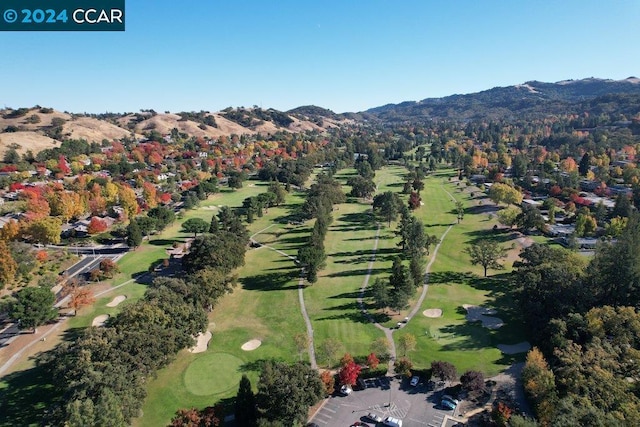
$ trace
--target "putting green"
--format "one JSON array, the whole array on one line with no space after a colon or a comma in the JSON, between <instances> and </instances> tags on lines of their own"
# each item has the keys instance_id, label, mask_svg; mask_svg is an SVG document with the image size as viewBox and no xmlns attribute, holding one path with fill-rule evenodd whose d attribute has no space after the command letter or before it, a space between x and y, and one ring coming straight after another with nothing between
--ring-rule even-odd
<instances>
[{"instance_id":1,"label":"putting green","mask_svg":"<svg viewBox=\"0 0 640 427\"><path fill-rule=\"evenodd\" d=\"M184 374L183 380L186 390L194 395L203 396L219 394L233 388L237 388L241 378L240 367L244 362L239 358L233 355L226 353L205 353L196 359L189 365Z\"/></svg>"}]
</instances>

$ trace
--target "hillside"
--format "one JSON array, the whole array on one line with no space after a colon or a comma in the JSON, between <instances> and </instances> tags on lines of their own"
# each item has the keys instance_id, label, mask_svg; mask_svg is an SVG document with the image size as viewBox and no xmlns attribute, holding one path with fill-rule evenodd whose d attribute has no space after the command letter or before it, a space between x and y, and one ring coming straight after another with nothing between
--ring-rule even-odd
<instances>
[{"instance_id":1,"label":"hillside","mask_svg":"<svg viewBox=\"0 0 640 427\"><path fill-rule=\"evenodd\" d=\"M553 114L579 113L598 104L599 97L604 102L611 103L611 95L633 95L640 96L640 79L633 77L619 81L590 78L581 80L568 80L555 83L548 83L533 81L518 85L505 87L498 87L477 93L449 96L441 98L429 98L418 101L409 101L398 104L390 104L370 109L359 114L363 118L380 120L384 122L416 122L436 119L459 120L509 119L520 118L538 118Z\"/></svg>"},{"instance_id":2,"label":"hillside","mask_svg":"<svg viewBox=\"0 0 640 427\"><path fill-rule=\"evenodd\" d=\"M180 132L194 137L213 138L235 134L240 135L271 134L281 131L296 133L310 131L322 131L349 122L329 110L317 108L313 115L281 112L273 109L248 108L228 108L220 112L211 113L203 111L199 112L157 113L152 110L146 110L139 113L110 113L91 115L63 113L52 109L38 107L0 110L0 156L12 145L22 154L29 150L35 153L44 149L59 146L61 141L68 139L80 139L100 143L104 140L117 140L134 135L139 138L152 131L165 135L170 133L175 128Z\"/></svg>"}]
</instances>

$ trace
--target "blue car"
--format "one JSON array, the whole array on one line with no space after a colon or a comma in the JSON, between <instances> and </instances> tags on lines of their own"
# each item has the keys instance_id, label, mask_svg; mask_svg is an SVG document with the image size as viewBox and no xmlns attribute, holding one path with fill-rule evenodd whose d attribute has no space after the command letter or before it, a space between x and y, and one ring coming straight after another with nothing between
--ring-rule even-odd
<instances>
[{"instance_id":1,"label":"blue car","mask_svg":"<svg viewBox=\"0 0 640 427\"><path fill-rule=\"evenodd\" d=\"M443 398L440 403L442 407L446 408L450 410L454 410L456 407L457 406L456 403L446 398Z\"/></svg>"}]
</instances>

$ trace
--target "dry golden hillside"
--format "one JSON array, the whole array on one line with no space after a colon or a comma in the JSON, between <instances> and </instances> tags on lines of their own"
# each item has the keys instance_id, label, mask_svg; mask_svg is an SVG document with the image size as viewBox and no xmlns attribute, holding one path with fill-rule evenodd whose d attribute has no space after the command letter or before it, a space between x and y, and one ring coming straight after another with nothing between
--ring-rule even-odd
<instances>
[{"instance_id":1,"label":"dry golden hillside","mask_svg":"<svg viewBox=\"0 0 640 427\"><path fill-rule=\"evenodd\" d=\"M0 156L3 156L6 151L12 146L17 146L16 150L19 154L23 154L30 149L34 154L45 149L52 148L60 146L60 142L39 133L30 131L18 131L20 132L4 133L0 133Z\"/></svg>"}]
</instances>

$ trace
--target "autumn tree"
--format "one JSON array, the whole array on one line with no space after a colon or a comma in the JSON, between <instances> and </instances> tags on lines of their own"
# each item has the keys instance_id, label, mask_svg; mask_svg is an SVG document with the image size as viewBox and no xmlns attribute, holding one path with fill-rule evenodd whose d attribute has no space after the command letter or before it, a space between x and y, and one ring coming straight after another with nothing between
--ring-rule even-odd
<instances>
[{"instance_id":1,"label":"autumn tree","mask_svg":"<svg viewBox=\"0 0 640 427\"><path fill-rule=\"evenodd\" d=\"M11 219L0 229L0 239L5 241L5 242L14 240L18 238L20 234L20 224L18 221Z\"/></svg>"},{"instance_id":2,"label":"autumn tree","mask_svg":"<svg viewBox=\"0 0 640 427\"><path fill-rule=\"evenodd\" d=\"M407 352L415 350L417 342L415 335L407 333L399 337L398 342L399 349L402 353L405 357Z\"/></svg>"},{"instance_id":3,"label":"autumn tree","mask_svg":"<svg viewBox=\"0 0 640 427\"><path fill-rule=\"evenodd\" d=\"M322 382L324 386L326 395L329 395L333 393L335 389L335 377L330 370L323 370L320 376Z\"/></svg>"},{"instance_id":4,"label":"autumn tree","mask_svg":"<svg viewBox=\"0 0 640 427\"><path fill-rule=\"evenodd\" d=\"M355 385L358 377L361 371L361 367L352 360L345 364L340 368L339 375L339 380L341 385L347 385L351 386Z\"/></svg>"},{"instance_id":5,"label":"autumn tree","mask_svg":"<svg viewBox=\"0 0 640 427\"><path fill-rule=\"evenodd\" d=\"M72 308L74 316L77 314L78 309L84 306L90 305L95 302L95 298L92 293L88 288L79 286L77 284L69 291L69 298L68 307Z\"/></svg>"},{"instance_id":6,"label":"autumn tree","mask_svg":"<svg viewBox=\"0 0 640 427\"><path fill-rule=\"evenodd\" d=\"M421 198L418 192L412 191L410 194L409 198L408 203L409 208L412 210L418 209L421 205Z\"/></svg>"},{"instance_id":7,"label":"autumn tree","mask_svg":"<svg viewBox=\"0 0 640 427\"><path fill-rule=\"evenodd\" d=\"M494 183L491 187L489 191L489 198L497 204L503 203L510 204L518 205L522 203L523 197L521 192L507 184L499 183Z\"/></svg>"},{"instance_id":8,"label":"autumn tree","mask_svg":"<svg viewBox=\"0 0 640 427\"><path fill-rule=\"evenodd\" d=\"M148 208L153 208L157 206L157 190L155 186L151 183L146 180L143 184L143 198Z\"/></svg>"},{"instance_id":9,"label":"autumn tree","mask_svg":"<svg viewBox=\"0 0 640 427\"><path fill-rule=\"evenodd\" d=\"M377 355L380 359L385 360L389 358L390 352L390 345L388 340L384 337L380 337L372 342L369 348L371 352Z\"/></svg>"},{"instance_id":10,"label":"autumn tree","mask_svg":"<svg viewBox=\"0 0 640 427\"><path fill-rule=\"evenodd\" d=\"M106 231L107 227L106 221L103 220L95 216L93 217L92 217L89 224L87 228L87 232L90 234L97 234Z\"/></svg>"},{"instance_id":11,"label":"autumn tree","mask_svg":"<svg viewBox=\"0 0 640 427\"><path fill-rule=\"evenodd\" d=\"M122 208L124 209L127 218L134 218L138 211L139 207L137 202L137 198L133 189L126 185L120 185L118 188L118 199Z\"/></svg>"},{"instance_id":12,"label":"autumn tree","mask_svg":"<svg viewBox=\"0 0 640 427\"><path fill-rule=\"evenodd\" d=\"M14 279L18 268L18 266L11 253L8 246L4 240L0 240L0 289L11 283Z\"/></svg>"},{"instance_id":13,"label":"autumn tree","mask_svg":"<svg viewBox=\"0 0 640 427\"><path fill-rule=\"evenodd\" d=\"M378 358L376 357L375 353L371 352L367 357L367 364L369 367L369 368L374 370L377 369L378 366L380 362Z\"/></svg>"},{"instance_id":14,"label":"autumn tree","mask_svg":"<svg viewBox=\"0 0 640 427\"><path fill-rule=\"evenodd\" d=\"M43 244L59 244L61 239L62 225L60 219L51 217L49 217L29 222L25 229L25 237L31 242Z\"/></svg>"},{"instance_id":15,"label":"autumn tree","mask_svg":"<svg viewBox=\"0 0 640 427\"><path fill-rule=\"evenodd\" d=\"M401 357L395 361L394 368L396 373L409 378L412 374L413 364L409 359L405 357Z\"/></svg>"},{"instance_id":16,"label":"autumn tree","mask_svg":"<svg viewBox=\"0 0 640 427\"><path fill-rule=\"evenodd\" d=\"M525 392L530 400L534 405L535 410L539 420L546 424L552 419L555 403L557 400L557 396L554 373L549 367L542 353L535 346L527 355L526 362L522 372L522 376Z\"/></svg>"},{"instance_id":17,"label":"autumn tree","mask_svg":"<svg viewBox=\"0 0 640 427\"><path fill-rule=\"evenodd\" d=\"M333 338L329 338L321 342L318 348L318 355L326 361L327 365L331 366L335 363L339 353L343 350L344 346L341 342Z\"/></svg>"},{"instance_id":18,"label":"autumn tree","mask_svg":"<svg viewBox=\"0 0 640 427\"><path fill-rule=\"evenodd\" d=\"M470 255L470 260L473 265L481 265L484 270L484 277L487 277L487 268L500 269L504 267L498 261L506 256L506 250L496 242L491 240L481 240L468 246L463 251Z\"/></svg>"}]
</instances>

